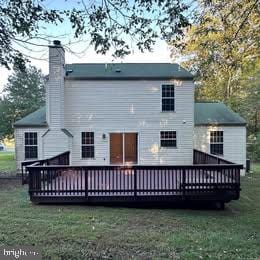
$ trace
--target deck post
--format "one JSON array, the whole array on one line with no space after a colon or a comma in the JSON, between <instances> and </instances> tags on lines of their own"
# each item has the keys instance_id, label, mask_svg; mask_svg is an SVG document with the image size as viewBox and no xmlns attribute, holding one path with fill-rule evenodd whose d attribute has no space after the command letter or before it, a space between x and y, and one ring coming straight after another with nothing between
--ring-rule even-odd
<instances>
[{"instance_id":1,"label":"deck post","mask_svg":"<svg viewBox=\"0 0 260 260\"><path fill-rule=\"evenodd\" d=\"M28 171L28 178L29 180L28 185L29 187L28 192L30 196L31 199L32 197L32 195L33 191L32 193L33 188L32 185L33 187L33 182L32 177L33 179L32 171L30 168Z\"/></svg>"},{"instance_id":2,"label":"deck post","mask_svg":"<svg viewBox=\"0 0 260 260\"><path fill-rule=\"evenodd\" d=\"M186 186L185 188L186 182L186 173L185 169L183 169L182 174L182 191L184 199L186 194L185 193Z\"/></svg>"},{"instance_id":3,"label":"deck post","mask_svg":"<svg viewBox=\"0 0 260 260\"><path fill-rule=\"evenodd\" d=\"M21 167L22 181L22 185L26 184L25 183L24 176L24 167L22 162Z\"/></svg>"},{"instance_id":4,"label":"deck post","mask_svg":"<svg viewBox=\"0 0 260 260\"><path fill-rule=\"evenodd\" d=\"M88 170L89 169L85 168L85 198L88 198ZM81 168L81 172L83 169L84 168Z\"/></svg>"},{"instance_id":5,"label":"deck post","mask_svg":"<svg viewBox=\"0 0 260 260\"><path fill-rule=\"evenodd\" d=\"M135 167L134 169L134 197L136 200L137 196L137 172Z\"/></svg>"}]
</instances>

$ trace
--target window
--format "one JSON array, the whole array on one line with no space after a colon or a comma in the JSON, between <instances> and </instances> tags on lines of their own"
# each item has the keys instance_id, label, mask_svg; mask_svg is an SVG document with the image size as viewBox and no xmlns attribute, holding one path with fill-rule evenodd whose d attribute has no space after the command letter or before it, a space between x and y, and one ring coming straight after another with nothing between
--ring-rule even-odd
<instances>
[{"instance_id":1,"label":"window","mask_svg":"<svg viewBox=\"0 0 260 260\"><path fill-rule=\"evenodd\" d=\"M175 109L174 89L174 85L162 85L162 111L174 111Z\"/></svg>"},{"instance_id":2,"label":"window","mask_svg":"<svg viewBox=\"0 0 260 260\"><path fill-rule=\"evenodd\" d=\"M177 131L161 131L160 133L160 137L161 147L171 147L175 148L177 147L176 132Z\"/></svg>"},{"instance_id":3,"label":"window","mask_svg":"<svg viewBox=\"0 0 260 260\"><path fill-rule=\"evenodd\" d=\"M211 131L210 134L210 153L216 155L223 155L223 131Z\"/></svg>"},{"instance_id":4,"label":"window","mask_svg":"<svg viewBox=\"0 0 260 260\"><path fill-rule=\"evenodd\" d=\"M38 157L38 152L37 137L37 133L35 132L26 132L24 136L25 138L25 159L37 159Z\"/></svg>"},{"instance_id":5,"label":"window","mask_svg":"<svg viewBox=\"0 0 260 260\"><path fill-rule=\"evenodd\" d=\"M82 132L82 158L94 158L94 132Z\"/></svg>"}]
</instances>

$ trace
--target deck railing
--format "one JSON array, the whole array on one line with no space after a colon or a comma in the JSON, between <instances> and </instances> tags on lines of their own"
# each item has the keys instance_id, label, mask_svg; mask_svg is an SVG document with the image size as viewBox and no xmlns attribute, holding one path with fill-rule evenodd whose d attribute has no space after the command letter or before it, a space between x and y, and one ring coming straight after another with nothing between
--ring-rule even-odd
<instances>
[{"instance_id":1,"label":"deck railing","mask_svg":"<svg viewBox=\"0 0 260 260\"><path fill-rule=\"evenodd\" d=\"M232 164L226 164L224 165L212 165L156 166L31 166L27 167L29 174L29 191L32 201L36 198L54 200L61 199L65 201L72 197L77 198L81 201L88 201L99 198L127 197L128 199L137 200L156 198L204 199L228 201L232 199L238 199L240 188L240 169L244 166Z\"/></svg>"},{"instance_id":2,"label":"deck railing","mask_svg":"<svg viewBox=\"0 0 260 260\"><path fill-rule=\"evenodd\" d=\"M219 157L194 149L193 158L193 163L196 164L208 164L206 165L213 164L235 164L231 162L223 159L224 158Z\"/></svg>"},{"instance_id":3,"label":"deck railing","mask_svg":"<svg viewBox=\"0 0 260 260\"><path fill-rule=\"evenodd\" d=\"M57 165L68 165L70 164L69 157L70 153L71 152L67 151L63 153L62 153L47 159L37 160L31 160L23 161L21 164L22 183L23 184L29 183L28 182L28 175L29 173L27 169L28 166L38 166Z\"/></svg>"}]
</instances>

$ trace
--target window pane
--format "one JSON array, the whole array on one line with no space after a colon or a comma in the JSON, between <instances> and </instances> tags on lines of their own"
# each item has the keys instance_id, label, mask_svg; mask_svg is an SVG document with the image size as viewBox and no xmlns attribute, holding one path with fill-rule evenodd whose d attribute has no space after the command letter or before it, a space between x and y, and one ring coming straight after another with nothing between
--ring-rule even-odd
<instances>
[{"instance_id":1,"label":"window pane","mask_svg":"<svg viewBox=\"0 0 260 260\"><path fill-rule=\"evenodd\" d=\"M223 131L211 131L210 134L210 142L213 143L222 143L223 141Z\"/></svg>"},{"instance_id":2,"label":"window pane","mask_svg":"<svg viewBox=\"0 0 260 260\"><path fill-rule=\"evenodd\" d=\"M38 157L38 151L37 146L25 146L25 159L37 159Z\"/></svg>"},{"instance_id":3,"label":"window pane","mask_svg":"<svg viewBox=\"0 0 260 260\"><path fill-rule=\"evenodd\" d=\"M86 144L84 145L89 144L94 144L94 132L82 132L82 143L83 145Z\"/></svg>"},{"instance_id":4,"label":"window pane","mask_svg":"<svg viewBox=\"0 0 260 260\"><path fill-rule=\"evenodd\" d=\"M210 153L212 154L219 155L223 155L223 131L211 131L210 134Z\"/></svg>"},{"instance_id":5,"label":"window pane","mask_svg":"<svg viewBox=\"0 0 260 260\"><path fill-rule=\"evenodd\" d=\"M176 147L176 140L161 140L161 146L164 147Z\"/></svg>"},{"instance_id":6,"label":"window pane","mask_svg":"<svg viewBox=\"0 0 260 260\"><path fill-rule=\"evenodd\" d=\"M38 157L37 136L37 132L26 132L24 135L25 141L24 139L25 149L25 159L37 159Z\"/></svg>"},{"instance_id":7,"label":"window pane","mask_svg":"<svg viewBox=\"0 0 260 260\"><path fill-rule=\"evenodd\" d=\"M210 153L212 154L219 155L223 155L223 144L211 144L210 147Z\"/></svg>"},{"instance_id":8,"label":"window pane","mask_svg":"<svg viewBox=\"0 0 260 260\"><path fill-rule=\"evenodd\" d=\"M174 99L168 99L170 98L164 99L163 97L162 102L162 111L174 111L175 109Z\"/></svg>"},{"instance_id":9,"label":"window pane","mask_svg":"<svg viewBox=\"0 0 260 260\"><path fill-rule=\"evenodd\" d=\"M37 145L37 134L36 132L32 133L34 132L28 132L30 133L25 133L25 145Z\"/></svg>"},{"instance_id":10,"label":"window pane","mask_svg":"<svg viewBox=\"0 0 260 260\"><path fill-rule=\"evenodd\" d=\"M94 146L90 145L92 146L82 146L82 158L94 158Z\"/></svg>"},{"instance_id":11,"label":"window pane","mask_svg":"<svg viewBox=\"0 0 260 260\"><path fill-rule=\"evenodd\" d=\"M161 147L177 147L176 135L176 131L161 131Z\"/></svg>"},{"instance_id":12,"label":"window pane","mask_svg":"<svg viewBox=\"0 0 260 260\"><path fill-rule=\"evenodd\" d=\"M174 85L162 85L162 97L170 97L174 98Z\"/></svg>"}]
</instances>

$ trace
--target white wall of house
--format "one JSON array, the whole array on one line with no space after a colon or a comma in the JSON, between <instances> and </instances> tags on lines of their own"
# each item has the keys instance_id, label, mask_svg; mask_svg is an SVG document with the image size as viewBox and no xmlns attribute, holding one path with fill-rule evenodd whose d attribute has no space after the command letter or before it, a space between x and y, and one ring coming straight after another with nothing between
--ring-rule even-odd
<instances>
[{"instance_id":1,"label":"white wall of house","mask_svg":"<svg viewBox=\"0 0 260 260\"><path fill-rule=\"evenodd\" d=\"M65 80L65 117L64 126L73 134L72 143L72 164L77 165L106 165L110 164L109 150L109 133L114 132L137 132L139 137L139 164L144 165L173 164L171 165L192 164L193 152L193 148L194 102L194 85L192 81L160 81L126 80L122 81L116 80L99 81L73 80ZM161 112L161 85L167 83L175 83L175 112ZM95 159L81 159L81 132L93 131L95 134ZM160 148L160 130L170 130L177 131L177 148ZM106 139L101 138L104 133L106 135Z\"/></svg>"},{"instance_id":2,"label":"white wall of house","mask_svg":"<svg viewBox=\"0 0 260 260\"><path fill-rule=\"evenodd\" d=\"M71 148L71 138L66 135L61 129L49 129L49 130L42 138L42 147L43 147L42 151L43 157L44 159L52 157L62 153L70 150Z\"/></svg>"},{"instance_id":3,"label":"white wall of house","mask_svg":"<svg viewBox=\"0 0 260 260\"><path fill-rule=\"evenodd\" d=\"M19 171L21 168L21 162L24 161L25 161L25 137L24 139L25 132L37 132L38 150L38 159L43 159L43 149L42 136L47 130L47 128L41 127L25 127L27 128L20 127L16 127L14 132L15 134L15 145L16 163L16 167Z\"/></svg>"},{"instance_id":4,"label":"white wall of house","mask_svg":"<svg viewBox=\"0 0 260 260\"><path fill-rule=\"evenodd\" d=\"M223 131L224 146L223 144L224 153L223 158L232 162L246 166L246 126L194 126L194 148L200 150L204 152L210 153L210 131Z\"/></svg>"}]
</instances>

